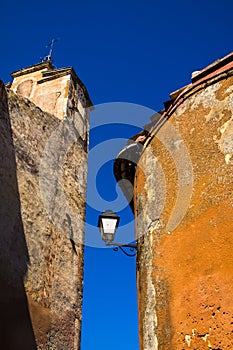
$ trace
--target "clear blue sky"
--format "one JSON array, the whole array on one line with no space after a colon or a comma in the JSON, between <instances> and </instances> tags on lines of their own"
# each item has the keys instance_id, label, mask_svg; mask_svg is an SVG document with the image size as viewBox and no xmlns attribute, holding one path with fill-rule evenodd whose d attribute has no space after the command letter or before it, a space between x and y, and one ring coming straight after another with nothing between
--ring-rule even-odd
<instances>
[{"instance_id":1,"label":"clear blue sky","mask_svg":"<svg viewBox=\"0 0 233 350\"><path fill-rule=\"evenodd\" d=\"M19 1L2 1L0 23L1 27L0 42L1 51L0 60L0 77L6 82L10 80L10 72L38 62L49 50L44 47L53 38L60 38L54 49L54 62L57 67L73 66L79 76L84 82L95 105L112 102L127 102L141 105L156 110L162 109L164 101L169 98L169 93L189 83L192 71L199 70L215 60L233 51L233 23L232 19L233 7L232 0L213 1L205 0L196 0L158 1L154 0L80 1L66 1L61 3L53 0L47 2ZM82 340L82 350L138 350L135 268L135 261L109 249L104 249L87 247L85 251L85 273ZM110 162L101 168L96 178L99 191L106 201L110 201L117 197ZM99 129L93 129L91 135L91 147L103 142L108 134L112 138L121 136L125 139L135 133L135 127L118 127L109 125ZM94 229L98 219L98 211L88 207L88 223L94 227L92 233L98 235L98 231ZM122 222L132 221L131 212L126 209L122 216ZM137 125L144 125L145 119L142 115L142 120L137 119ZM95 180L89 176L89 191ZM109 124L115 122L109 115ZM99 211L106 209L100 206ZM127 117L123 124L127 123Z\"/></svg>"}]
</instances>

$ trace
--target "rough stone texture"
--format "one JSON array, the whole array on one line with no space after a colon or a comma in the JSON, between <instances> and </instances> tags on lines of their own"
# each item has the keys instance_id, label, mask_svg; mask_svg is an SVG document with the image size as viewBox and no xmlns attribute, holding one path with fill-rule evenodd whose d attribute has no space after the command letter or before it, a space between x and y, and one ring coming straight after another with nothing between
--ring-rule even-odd
<instances>
[{"instance_id":1,"label":"rough stone texture","mask_svg":"<svg viewBox=\"0 0 233 350\"><path fill-rule=\"evenodd\" d=\"M225 75L221 75L193 88L185 97L170 116L169 121L155 131L146 145L138 166L135 182L136 231L138 236L145 234L139 239L138 262L139 326L141 350L202 349L222 350L233 349L233 308L232 301L233 279L233 257L232 253L233 239L233 183L232 179L233 167L233 80L232 71Z\"/></svg>"},{"instance_id":2,"label":"rough stone texture","mask_svg":"<svg viewBox=\"0 0 233 350\"><path fill-rule=\"evenodd\" d=\"M87 139L83 140L72 119L61 122L53 116L44 112L29 101L17 95L10 90L8 94L8 104L13 133L14 147L12 142L9 121L7 121L7 99L0 110L4 117L3 132L0 139L4 144L1 148L1 153L3 160L1 164L1 174L6 180L3 189L6 193L1 197L1 226L4 222L3 217L6 212L10 218L16 217L18 221L7 222L9 234L2 229L3 235L2 252L5 252L2 258L4 266L9 266L9 274L4 267L3 279L9 276L16 276L19 281L11 281L12 285L17 287L15 291L21 288L20 293L21 303L24 310L27 327L31 332L23 338L30 339L31 343L22 345L23 350L43 349L66 350L79 349L80 345L81 314L83 275L83 242L85 215L85 208L87 161ZM7 341L14 337L14 329L7 328ZM9 181L8 168L8 159L12 159L9 171L13 179ZM19 236L18 241L14 242L13 235ZM16 348L9 345L4 350ZM9 304L13 301L13 297L9 297ZM8 139L4 136L9 133ZM9 200L6 196L9 191ZM20 344L16 349L21 349ZM15 162L16 155L17 169Z\"/></svg>"},{"instance_id":3,"label":"rough stone texture","mask_svg":"<svg viewBox=\"0 0 233 350\"><path fill-rule=\"evenodd\" d=\"M36 344L29 313L24 284L24 279L28 270L29 256L22 219L17 177L16 162L10 121L7 101L7 97L4 85L0 80L0 180L0 244L1 248L0 259L0 324L0 349L9 350L17 349L22 350L26 349L31 350L36 349Z\"/></svg>"}]
</instances>

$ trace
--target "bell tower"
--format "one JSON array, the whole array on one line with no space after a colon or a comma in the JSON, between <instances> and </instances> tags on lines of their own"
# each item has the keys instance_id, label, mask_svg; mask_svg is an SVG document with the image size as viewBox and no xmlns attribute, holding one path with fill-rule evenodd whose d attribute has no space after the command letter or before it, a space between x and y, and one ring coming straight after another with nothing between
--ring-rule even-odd
<instances>
[{"instance_id":1,"label":"bell tower","mask_svg":"<svg viewBox=\"0 0 233 350\"><path fill-rule=\"evenodd\" d=\"M11 342L12 334L16 333L26 341L34 344L23 345L23 350L48 349L63 349L76 350L80 349L80 336L82 312L83 264L83 249L85 226L89 121L89 115L92 104L86 88L72 67L56 69L53 65L51 53L39 63L16 71L11 74L13 81L6 92L4 86L0 86L0 111L1 117L0 126L3 130L0 136L0 149L3 155L1 175L4 180L0 189L8 197L3 196L9 203L0 209L0 227L7 221L9 229L3 227L4 237L2 246L4 252L9 252L1 266L8 272L6 285L10 284L16 295L20 286L23 292L17 300L6 298L8 304L17 305L17 318L5 325L10 329L6 342ZM19 216L20 210L21 230L14 218ZM24 314L18 307L19 303L25 306ZM4 311L9 306L3 301ZM13 168L8 171L10 160ZM22 320L23 316L27 322L26 327ZM21 247L16 238L23 242ZM30 329L25 329L29 323Z\"/></svg>"},{"instance_id":2,"label":"bell tower","mask_svg":"<svg viewBox=\"0 0 233 350\"><path fill-rule=\"evenodd\" d=\"M43 110L55 116L62 121L66 117L72 117L78 113L84 119L84 109L93 106L86 88L75 72L72 67L56 69L54 69L50 60L48 60L16 71L11 73L13 80L11 87L12 90L23 97L28 99Z\"/></svg>"}]
</instances>

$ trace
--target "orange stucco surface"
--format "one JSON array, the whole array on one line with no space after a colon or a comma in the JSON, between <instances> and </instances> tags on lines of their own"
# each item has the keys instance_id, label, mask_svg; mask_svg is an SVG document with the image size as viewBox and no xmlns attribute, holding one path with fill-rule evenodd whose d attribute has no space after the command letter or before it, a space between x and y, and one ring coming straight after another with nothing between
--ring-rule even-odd
<instances>
[{"instance_id":1,"label":"orange stucco surface","mask_svg":"<svg viewBox=\"0 0 233 350\"><path fill-rule=\"evenodd\" d=\"M136 232L139 236L138 265L139 321L140 342L141 350L158 350L209 349L216 350L233 349L233 308L232 301L233 279L233 176L233 80L232 71L226 76L219 76L193 89L173 111L168 120L161 128L155 129L146 144L137 169L135 184L135 202Z\"/></svg>"}]
</instances>

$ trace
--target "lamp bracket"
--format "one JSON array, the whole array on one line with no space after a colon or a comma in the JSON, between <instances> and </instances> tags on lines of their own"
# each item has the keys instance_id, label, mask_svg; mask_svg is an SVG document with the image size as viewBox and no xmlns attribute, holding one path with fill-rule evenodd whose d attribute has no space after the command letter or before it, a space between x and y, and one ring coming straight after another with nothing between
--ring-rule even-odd
<instances>
[{"instance_id":1,"label":"lamp bracket","mask_svg":"<svg viewBox=\"0 0 233 350\"><path fill-rule=\"evenodd\" d=\"M137 250L137 245L135 244L122 244L114 242L112 242L111 245L116 247L113 248L114 251L118 251L119 248L125 255L126 255L130 257L132 257L136 256ZM129 253L123 248L130 248L130 251L134 253Z\"/></svg>"}]
</instances>

